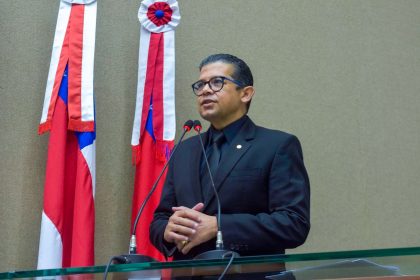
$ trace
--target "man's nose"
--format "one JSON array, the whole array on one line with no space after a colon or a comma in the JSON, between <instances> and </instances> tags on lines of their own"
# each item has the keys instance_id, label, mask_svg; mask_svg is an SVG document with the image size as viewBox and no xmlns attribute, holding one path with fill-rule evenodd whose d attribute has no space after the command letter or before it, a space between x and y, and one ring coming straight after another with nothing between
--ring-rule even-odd
<instances>
[{"instance_id":1,"label":"man's nose","mask_svg":"<svg viewBox=\"0 0 420 280\"><path fill-rule=\"evenodd\" d=\"M203 88L202 91L202 95L209 95L214 94L214 92L211 88L209 83L206 83Z\"/></svg>"}]
</instances>

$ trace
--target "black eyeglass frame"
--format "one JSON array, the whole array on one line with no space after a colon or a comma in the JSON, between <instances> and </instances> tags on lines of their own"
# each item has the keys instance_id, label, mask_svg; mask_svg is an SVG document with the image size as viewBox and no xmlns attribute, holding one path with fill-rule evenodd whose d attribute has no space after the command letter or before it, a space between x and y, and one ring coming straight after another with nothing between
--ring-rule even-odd
<instances>
[{"instance_id":1,"label":"black eyeglass frame","mask_svg":"<svg viewBox=\"0 0 420 280\"><path fill-rule=\"evenodd\" d=\"M227 80L237 85L238 87L243 88L244 86L241 82L224 76L217 76L213 77L205 82L201 80L200 80L196 82L191 85L193 92L196 96L201 96L202 94L197 93L195 88L194 86L198 83L203 83L203 88L208 84L211 90L215 93L220 91L223 89L225 82L225 80ZM216 90L213 89L210 82L215 79L218 79L216 78L222 79L222 85L220 89Z\"/></svg>"}]
</instances>

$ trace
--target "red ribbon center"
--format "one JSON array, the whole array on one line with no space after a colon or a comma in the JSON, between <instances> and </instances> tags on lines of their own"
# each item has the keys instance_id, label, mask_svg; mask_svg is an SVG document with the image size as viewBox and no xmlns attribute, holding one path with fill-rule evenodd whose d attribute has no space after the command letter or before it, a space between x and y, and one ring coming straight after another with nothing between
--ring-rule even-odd
<instances>
[{"instance_id":1,"label":"red ribbon center","mask_svg":"<svg viewBox=\"0 0 420 280\"><path fill-rule=\"evenodd\" d=\"M172 14L172 10L169 5L165 2L155 2L154 4L150 5L148 9L147 16L156 26L159 26L167 24L171 19ZM163 11L163 17L161 14Z\"/></svg>"}]
</instances>

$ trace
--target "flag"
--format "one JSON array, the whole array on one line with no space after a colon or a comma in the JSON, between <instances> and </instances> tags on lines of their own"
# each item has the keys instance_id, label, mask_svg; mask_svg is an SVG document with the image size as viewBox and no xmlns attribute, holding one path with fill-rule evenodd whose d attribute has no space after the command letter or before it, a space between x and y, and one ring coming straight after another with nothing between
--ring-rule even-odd
<instances>
[{"instance_id":1,"label":"flag","mask_svg":"<svg viewBox=\"0 0 420 280\"><path fill-rule=\"evenodd\" d=\"M83 266L90 266L94 264L94 205L95 183L95 138L96 140L94 113L93 80L93 64L96 24L96 0L61 0L57 22L41 120L38 132L42 133L50 131L48 150L44 191L44 197L38 258L38 269Z\"/></svg>"},{"instance_id":2,"label":"flag","mask_svg":"<svg viewBox=\"0 0 420 280\"><path fill-rule=\"evenodd\" d=\"M174 0L164 0L158 1L146 0L141 3L138 14L141 25L140 30L138 81L135 113L132 133L133 161L136 167L132 209L132 229L138 210L146 197L167 160L174 145L175 131L175 62L174 29L179 24L180 18L178 3ZM149 242L149 226L153 217L153 213L159 202L164 180L164 175L144 209L135 233L137 241L138 253L149 256L162 262L165 257Z\"/></svg>"}]
</instances>

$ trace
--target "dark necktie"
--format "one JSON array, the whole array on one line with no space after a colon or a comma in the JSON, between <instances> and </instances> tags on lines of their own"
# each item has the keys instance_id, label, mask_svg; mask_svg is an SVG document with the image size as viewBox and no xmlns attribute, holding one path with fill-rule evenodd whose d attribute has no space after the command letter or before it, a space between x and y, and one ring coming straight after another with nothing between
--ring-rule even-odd
<instances>
[{"instance_id":1,"label":"dark necktie","mask_svg":"<svg viewBox=\"0 0 420 280\"><path fill-rule=\"evenodd\" d=\"M221 155L221 147L225 139L223 132L216 131L212 133L212 144L208 148L206 152L212 176L214 177L218 167L220 161ZM209 196L213 190L212 189L211 181L207 167L205 163L202 169L202 194L205 201Z\"/></svg>"}]
</instances>

